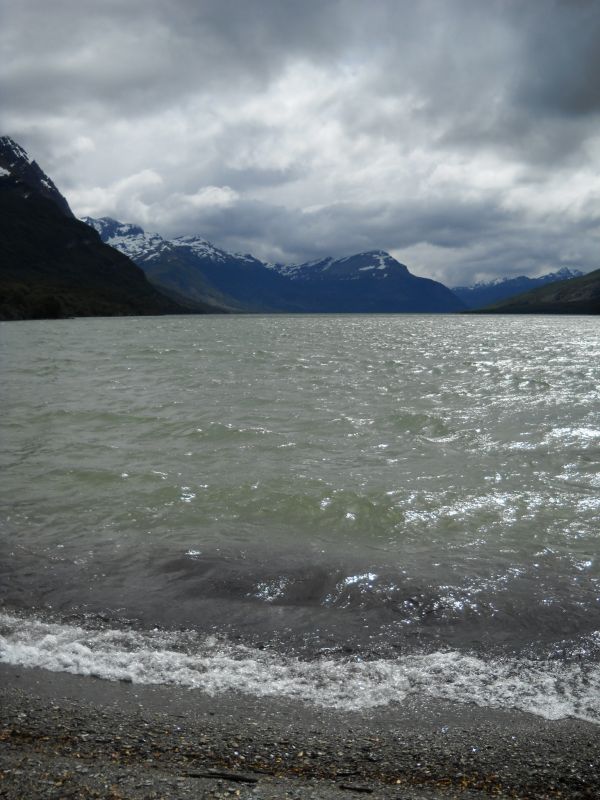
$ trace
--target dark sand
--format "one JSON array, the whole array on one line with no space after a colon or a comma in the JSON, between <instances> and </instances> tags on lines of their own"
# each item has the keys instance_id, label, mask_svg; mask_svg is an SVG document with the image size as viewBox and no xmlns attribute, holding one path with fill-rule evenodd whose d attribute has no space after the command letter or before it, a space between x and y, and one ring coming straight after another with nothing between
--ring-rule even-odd
<instances>
[{"instance_id":1,"label":"dark sand","mask_svg":"<svg viewBox=\"0 0 600 800\"><path fill-rule=\"evenodd\" d=\"M228 798L309 798L328 800L366 796L377 798L600 798L600 727L577 720L548 721L531 715L440 702L394 706L355 714L318 709L294 702L255 699L240 695L210 697L198 691L163 687L147 687L0 665L0 797L22 800L41 798Z\"/></svg>"}]
</instances>

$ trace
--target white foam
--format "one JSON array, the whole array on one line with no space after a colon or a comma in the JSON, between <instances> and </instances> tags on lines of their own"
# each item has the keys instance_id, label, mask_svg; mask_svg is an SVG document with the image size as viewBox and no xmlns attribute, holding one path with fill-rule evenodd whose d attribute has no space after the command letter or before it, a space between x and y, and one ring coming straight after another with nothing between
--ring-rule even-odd
<instances>
[{"instance_id":1,"label":"white foam","mask_svg":"<svg viewBox=\"0 0 600 800\"><path fill-rule=\"evenodd\" d=\"M487 660L454 651L401 657L396 660L361 661L325 659L307 662L191 633L154 631L90 630L77 626L47 623L41 620L0 613L0 661L10 664L144 684L171 684L200 689L211 695L236 691L260 697L269 696L295 698L314 705L349 710L356 710L401 702L414 695L488 707L520 709L549 719L576 717L600 724L600 667L596 664L520 659Z\"/></svg>"}]
</instances>

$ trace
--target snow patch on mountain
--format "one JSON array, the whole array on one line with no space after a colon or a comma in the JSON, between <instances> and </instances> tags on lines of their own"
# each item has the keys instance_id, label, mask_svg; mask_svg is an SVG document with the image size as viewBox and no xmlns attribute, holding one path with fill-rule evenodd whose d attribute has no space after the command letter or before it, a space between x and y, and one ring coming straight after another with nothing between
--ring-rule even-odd
<instances>
[{"instance_id":1,"label":"snow patch on mountain","mask_svg":"<svg viewBox=\"0 0 600 800\"><path fill-rule=\"evenodd\" d=\"M406 271L406 267L398 262L388 252L381 250L376 250L354 254L336 259L329 257L308 262L302 264L286 265L268 265L283 275L295 280L308 280L317 277L326 278L330 277L338 279L358 279L360 273L377 272L381 278L389 277L389 270L399 270Z\"/></svg>"},{"instance_id":2,"label":"snow patch on mountain","mask_svg":"<svg viewBox=\"0 0 600 800\"><path fill-rule=\"evenodd\" d=\"M561 280L565 280L577 277L581 277L585 274L581 270L564 267L553 273L550 273L544 277L553 279L557 281Z\"/></svg>"},{"instance_id":3,"label":"snow patch on mountain","mask_svg":"<svg viewBox=\"0 0 600 800\"><path fill-rule=\"evenodd\" d=\"M391 269L407 271L406 267L398 262L388 253L382 250L368 251L336 259L328 257L301 264L290 265L266 263L257 259L250 254L234 254L218 248L202 237L195 235L184 235L171 239L165 239L156 233L147 233L139 226L120 222L109 217L98 219L86 218L82 220L96 229L104 241L117 249L139 264L156 259L169 250L188 250L196 257L218 263L224 263L236 260L263 267L294 280L311 280L315 278L327 278L347 280L357 280L362 273L376 272L379 278L387 278Z\"/></svg>"},{"instance_id":4,"label":"snow patch on mountain","mask_svg":"<svg viewBox=\"0 0 600 800\"><path fill-rule=\"evenodd\" d=\"M188 248L197 256L203 258L208 258L215 261L224 261L229 258L232 258L230 254L215 247L208 241L198 236L192 235L186 235L170 240L173 245Z\"/></svg>"},{"instance_id":5,"label":"snow patch on mountain","mask_svg":"<svg viewBox=\"0 0 600 800\"><path fill-rule=\"evenodd\" d=\"M304 263L287 265L283 264L268 264L269 268L273 269L283 275L294 279L309 271L313 274L316 272L323 272L329 269L334 260L331 256L323 259L319 259Z\"/></svg>"},{"instance_id":6,"label":"snow patch on mountain","mask_svg":"<svg viewBox=\"0 0 600 800\"><path fill-rule=\"evenodd\" d=\"M147 233L139 226L127 223L122 223L109 217L94 219L86 217L82 220L95 229L100 235L103 241L123 253L134 261L152 260L160 256L164 251L169 249L170 245L169 241L164 239L157 233Z\"/></svg>"},{"instance_id":7,"label":"snow patch on mountain","mask_svg":"<svg viewBox=\"0 0 600 800\"><path fill-rule=\"evenodd\" d=\"M10 166L13 167L19 162L26 162L27 164L31 164L33 160L23 148L9 136L2 136L0 139L0 150L4 151L5 158L8 153L9 160L12 156L13 160Z\"/></svg>"},{"instance_id":8,"label":"snow patch on mountain","mask_svg":"<svg viewBox=\"0 0 600 800\"><path fill-rule=\"evenodd\" d=\"M482 281L470 286L457 286L452 289L458 297L471 308L483 307L509 298L551 283L569 280L584 275L580 270L563 267L557 271L537 277L517 276L503 276L490 281Z\"/></svg>"},{"instance_id":9,"label":"snow patch on mountain","mask_svg":"<svg viewBox=\"0 0 600 800\"><path fill-rule=\"evenodd\" d=\"M0 141L0 177L9 177L21 184L24 198L28 196L28 189L38 192L58 205L65 215L72 217L72 213L65 198L60 193L51 179L27 153L22 147L8 136L1 136Z\"/></svg>"},{"instance_id":10,"label":"snow patch on mountain","mask_svg":"<svg viewBox=\"0 0 600 800\"><path fill-rule=\"evenodd\" d=\"M109 217L97 219L86 217L82 220L95 229L100 235L104 242L117 249L138 263L155 260L167 252L177 249L185 249L191 251L195 256L217 262L224 262L232 257L247 261L257 261L249 256L235 256L214 246L209 242L201 237L194 235L186 235L177 237L173 239L166 239L157 233L144 231L140 226L127 223L122 223Z\"/></svg>"},{"instance_id":11,"label":"snow patch on mountain","mask_svg":"<svg viewBox=\"0 0 600 800\"><path fill-rule=\"evenodd\" d=\"M374 263L359 268L359 271L365 271L377 269L378 270L383 270L390 265L390 262L394 260L387 253L383 252L376 252L372 254L374 261Z\"/></svg>"},{"instance_id":12,"label":"snow patch on mountain","mask_svg":"<svg viewBox=\"0 0 600 800\"><path fill-rule=\"evenodd\" d=\"M522 275L516 276L501 276L488 281L480 281L473 284L457 286L452 287L453 291L462 290L476 290L502 286L509 283L524 282L539 282L543 283L564 280L582 276L583 272L574 268L562 267L559 270L536 277L531 277Z\"/></svg>"}]
</instances>

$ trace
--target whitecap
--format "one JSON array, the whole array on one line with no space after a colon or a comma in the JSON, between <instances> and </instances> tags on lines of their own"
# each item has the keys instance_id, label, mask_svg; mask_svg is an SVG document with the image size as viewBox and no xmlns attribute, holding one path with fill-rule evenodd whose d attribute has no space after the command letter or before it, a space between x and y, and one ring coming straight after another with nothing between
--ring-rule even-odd
<instances>
[{"instance_id":1,"label":"whitecap","mask_svg":"<svg viewBox=\"0 0 600 800\"><path fill-rule=\"evenodd\" d=\"M517 709L551 719L574 717L600 724L600 665L522 658L490 659L450 650L369 661L353 658L306 661L240 645L212 636L167 631L91 630L79 626L53 623L0 613L0 661L10 664L143 684L169 684L201 690L211 695L236 691L259 697L294 698L313 705L347 710L357 710L403 702L412 697L434 698L486 707Z\"/></svg>"}]
</instances>

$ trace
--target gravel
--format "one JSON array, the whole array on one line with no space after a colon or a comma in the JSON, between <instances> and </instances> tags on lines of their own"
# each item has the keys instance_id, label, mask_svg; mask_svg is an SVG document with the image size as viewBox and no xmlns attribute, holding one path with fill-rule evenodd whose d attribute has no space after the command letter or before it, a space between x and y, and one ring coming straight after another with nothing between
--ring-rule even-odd
<instances>
[{"instance_id":1,"label":"gravel","mask_svg":"<svg viewBox=\"0 0 600 800\"><path fill-rule=\"evenodd\" d=\"M330 800L363 796L409 800L432 798L596 798L600 796L600 728L579 720L549 721L526 714L445 703L412 704L359 713L315 709L300 702L261 700L233 694L215 697L174 687L145 687L0 665L0 797L11 799L108 798L112 800L168 798L286 798Z\"/></svg>"}]
</instances>

